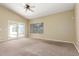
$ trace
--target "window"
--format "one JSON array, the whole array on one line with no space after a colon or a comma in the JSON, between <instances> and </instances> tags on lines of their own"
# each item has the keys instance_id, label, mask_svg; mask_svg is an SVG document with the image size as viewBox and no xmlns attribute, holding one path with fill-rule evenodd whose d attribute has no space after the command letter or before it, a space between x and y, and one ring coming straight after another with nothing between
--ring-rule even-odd
<instances>
[{"instance_id":1,"label":"window","mask_svg":"<svg viewBox=\"0 0 79 59\"><path fill-rule=\"evenodd\" d=\"M9 21L8 24L8 38L11 39L20 37L24 37L25 35L25 24L20 22L18 23L19 22Z\"/></svg>"},{"instance_id":2,"label":"window","mask_svg":"<svg viewBox=\"0 0 79 59\"><path fill-rule=\"evenodd\" d=\"M30 32L33 33L41 33L39 34L43 33L44 28L43 30L44 26L44 24L42 23L36 23L34 24L30 24Z\"/></svg>"}]
</instances>

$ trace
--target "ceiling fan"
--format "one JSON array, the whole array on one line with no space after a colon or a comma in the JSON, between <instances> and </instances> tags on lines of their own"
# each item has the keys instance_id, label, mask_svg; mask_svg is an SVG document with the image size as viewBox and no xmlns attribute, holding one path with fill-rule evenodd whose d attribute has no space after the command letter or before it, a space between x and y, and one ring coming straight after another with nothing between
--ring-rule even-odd
<instances>
[{"instance_id":1,"label":"ceiling fan","mask_svg":"<svg viewBox=\"0 0 79 59\"><path fill-rule=\"evenodd\" d=\"M29 5L31 4L25 4L25 10L27 11L28 10L32 12L35 12L31 9L34 8L36 7L34 6Z\"/></svg>"}]
</instances>

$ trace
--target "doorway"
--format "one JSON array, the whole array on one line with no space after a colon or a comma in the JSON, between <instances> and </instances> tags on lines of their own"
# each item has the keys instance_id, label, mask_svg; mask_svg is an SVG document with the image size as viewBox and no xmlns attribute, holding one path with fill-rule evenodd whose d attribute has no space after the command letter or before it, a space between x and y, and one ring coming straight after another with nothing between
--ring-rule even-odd
<instances>
[{"instance_id":1,"label":"doorway","mask_svg":"<svg viewBox=\"0 0 79 59\"><path fill-rule=\"evenodd\" d=\"M9 21L8 22L8 39L13 39L18 38L25 37L25 24L21 22Z\"/></svg>"}]
</instances>

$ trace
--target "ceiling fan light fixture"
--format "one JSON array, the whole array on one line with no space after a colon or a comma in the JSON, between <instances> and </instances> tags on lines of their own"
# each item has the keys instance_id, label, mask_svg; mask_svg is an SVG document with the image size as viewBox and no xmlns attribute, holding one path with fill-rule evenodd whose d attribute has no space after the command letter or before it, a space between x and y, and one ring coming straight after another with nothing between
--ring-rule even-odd
<instances>
[{"instance_id":1,"label":"ceiling fan light fixture","mask_svg":"<svg viewBox=\"0 0 79 59\"><path fill-rule=\"evenodd\" d=\"M29 5L29 4L25 4L25 8L27 12L27 10L31 11L31 12L35 12L32 10L32 8L31 8L32 6ZM34 6L33 7L34 7Z\"/></svg>"}]
</instances>

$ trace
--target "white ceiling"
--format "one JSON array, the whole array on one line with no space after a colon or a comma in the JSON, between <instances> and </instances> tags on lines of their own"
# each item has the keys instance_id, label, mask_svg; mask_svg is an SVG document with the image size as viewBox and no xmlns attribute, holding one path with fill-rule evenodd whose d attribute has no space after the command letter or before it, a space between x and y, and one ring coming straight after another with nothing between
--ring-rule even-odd
<instances>
[{"instance_id":1,"label":"white ceiling","mask_svg":"<svg viewBox=\"0 0 79 59\"><path fill-rule=\"evenodd\" d=\"M74 8L74 4L72 3L30 3L31 6L35 6L36 7L31 9L35 11L34 12L28 11L26 12L25 8L24 10L24 3L2 3L4 4L0 4L2 5L17 13L26 18L31 19L32 19L45 16L57 13L69 10L72 10Z\"/></svg>"}]
</instances>

